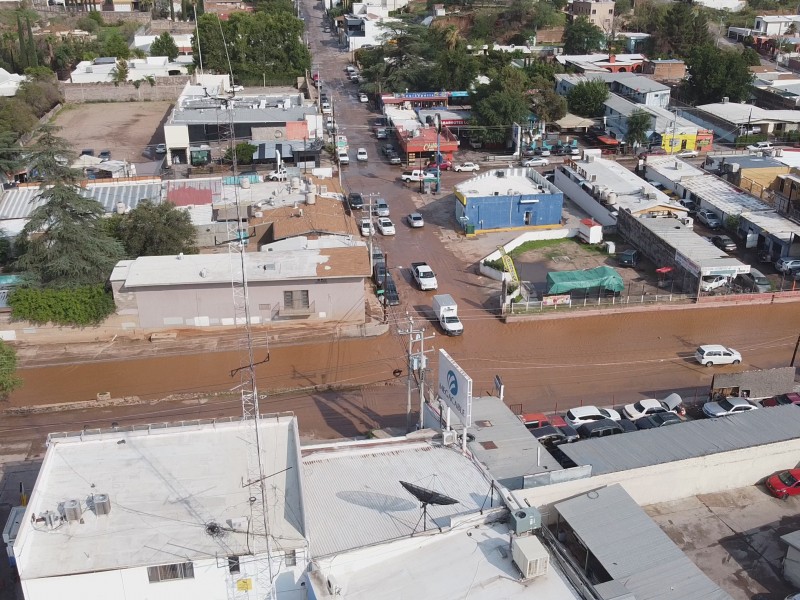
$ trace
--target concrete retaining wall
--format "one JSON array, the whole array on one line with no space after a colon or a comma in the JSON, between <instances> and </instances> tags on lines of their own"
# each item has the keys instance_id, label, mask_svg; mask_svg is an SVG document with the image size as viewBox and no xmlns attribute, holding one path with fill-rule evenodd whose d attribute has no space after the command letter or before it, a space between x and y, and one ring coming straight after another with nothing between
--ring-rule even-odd
<instances>
[{"instance_id":1,"label":"concrete retaining wall","mask_svg":"<svg viewBox=\"0 0 800 600\"><path fill-rule=\"evenodd\" d=\"M563 228L561 229L556 229L526 232L516 238L503 246L507 253L529 241L540 240L548 240L570 238L578 236L578 229L571 229ZM479 273L494 280L501 281L503 280L510 281L510 274L496 270L483 264L486 260L490 261L499 260L501 256L500 250L496 250L482 259L479 263Z\"/></svg>"},{"instance_id":2,"label":"concrete retaining wall","mask_svg":"<svg viewBox=\"0 0 800 600\"><path fill-rule=\"evenodd\" d=\"M66 82L60 82L59 87L66 101L70 103L103 102L158 101L176 101L191 76L186 75L172 77L156 78L156 83L152 86L146 81L142 82L137 89L131 82L117 86L112 83L83 83L77 84Z\"/></svg>"}]
</instances>

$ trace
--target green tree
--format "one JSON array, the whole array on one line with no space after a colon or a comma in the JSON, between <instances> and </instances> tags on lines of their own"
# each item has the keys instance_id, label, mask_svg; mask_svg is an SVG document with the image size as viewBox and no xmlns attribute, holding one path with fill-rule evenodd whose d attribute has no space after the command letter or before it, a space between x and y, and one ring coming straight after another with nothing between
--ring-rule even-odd
<instances>
[{"instance_id":1,"label":"green tree","mask_svg":"<svg viewBox=\"0 0 800 600\"><path fill-rule=\"evenodd\" d=\"M27 43L28 67L38 67L38 55L36 46L32 31L31 21L29 17L26 17L27 35Z\"/></svg>"},{"instance_id":2,"label":"green tree","mask_svg":"<svg viewBox=\"0 0 800 600\"><path fill-rule=\"evenodd\" d=\"M124 59L118 59L116 64L111 72L112 76L112 80L115 86L119 86L120 83L126 83L128 79L129 71L128 62Z\"/></svg>"},{"instance_id":3,"label":"green tree","mask_svg":"<svg viewBox=\"0 0 800 600\"><path fill-rule=\"evenodd\" d=\"M103 44L103 50L104 56L111 57L115 57L127 60L130 55L130 50L127 42L118 31L112 31L106 38Z\"/></svg>"},{"instance_id":4,"label":"green tree","mask_svg":"<svg viewBox=\"0 0 800 600\"><path fill-rule=\"evenodd\" d=\"M6 400L10 393L22 386L22 379L16 375L17 360L16 349L4 342L0 341L0 400Z\"/></svg>"},{"instance_id":5,"label":"green tree","mask_svg":"<svg viewBox=\"0 0 800 600\"><path fill-rule=\"evenodd\" d=\"M127 215L115 215L106 220L111 233L124 247L126 255L130 258L145 256L188 254L197 253L196 242L196 232L188 212L177 208L171 203L167 202L156 204L149 200L143 200Z\"/></svg>"},{"instance_id":6,"label":"green tree","mask_svg":"<svg viewBox=\"0 0 800 600\"><path fill-rule=\"evenodd\" d=\"M625 142L635 149L647 143L648 139L648 132L651 128L651 118L650 114L642 110L637 109L633 111L627 119L626 124Z\"/></svg>"},{"instance_id":7,"label":"green tree","mask_svg":"<svg viewBox=\"0 0 800 600\"><path fill-rule=\"evenodd\" d=\"M655 47L658 52L672 56L685 57L689 55L694 47L709 43L711 39L706 13L695 9L691 3L681 2L676 2L669 5L661 20L661 25L655 32Z\"/></svg>"},{"instance_id":8,"label":"green tree","mask_svg":"<svg viewBox=\"0 0 800 600\"><path fill-rule=\"evenodd\" d=\"M247 165L252 164L253 156L257 149L257 147L247 142L242 142L235 145L236 160L238 165ZM225 159L230 162L232 161L232 153L230 147L225 153Z\"/></svg>"},{"instance_id":9,"label":"green tree","mask_svg":"<svg viewBox=\"0 0 800 600\"><path fill-rule=\"evenodd\" d=\"M17 170L20 164L21 152L21 148L17 141L17 135L11 131L5 130L0 130L0 171L8 177ZM2 239L7 239L4 235Z\"/></svg>"},{"instance_id":10,"label":"green tree","mask_svg":"<svg viewBox=\"0 0 800 600\"><path fill-rule=\"evenodd\" d=\"M170 61L174 61L179 54L179 50L172 36L168 32L164 32L156 38L151 45L150 50L150 56L165 56L169 57Z\"/></svg>"},{"instance_id":11,"label":"green tree","mask_svg":"<svg viewBox=\"0 0 800 600\"><path fill-rule=\"evenodd\" d=\"M693 104L704 104L718 101L724 97L728 97L731 102L741 102L749 96L753 75L749 70L747 60L740 51L719 49L712 45L706 45L694 49L687 60L687 77L683 90L688 101Z\"/></svg>"},{"instance_id":12,"label":"green tree","mask_svg":"<svg viewBox=\"0 0 800 600\"><path fill-rule=\"evenodd\" d=\"M17 28L19 49L20 63L23 69L26 67L30 66L28 53L29 47L26 42L25 35L21 14L17 13Z\"/></svg>"},{"instance_id":13,"label":"green tree","mask_svg":"<svg viewBox=\"0 0 800 600\"><path fill-rule=\"evenodd\" d=\"M483 141L498 143L505 140L513 123L527 123L530 112L528 93L530 81L524 72L511 66L506 66L492 84L480 86L476 89L473 95L473 124L484 128Z\"/></svg>"},{"instance_id":14,"label":"green tree","mask_svg":"<svg viewBox=\"0 0 800 600\"><path fill-rule=\"evenodd\" d=\"M36 174L36 179L46 185L57 183L76 184L80 180L81 174L70 166L76 155L70 145L62 138L57 135L60 128L50 125L43 125L36 130L36 142L27 149L26 158L32 172Z\"/></svg>"},{"instance_id":15,"label":"green tree","mask_svg":"<svg viewBox=\"0 0 800 600\"><path fill-rule=\"evenodd\" d=\"M532 110L542 121L547 122L557 121L565 116L567 112L567 99L557 93L550 87L542 89L540 89L532 96Z\"/></svg>"},{"instance_id":16,"label":"green tree","mask_svg":"<svg viewBox=\"0 0 800 600\"><path fill-rule=\"evenodd\" d=\"M601 116L604 111L604 103L608 96L609 92L604 82L600 80L589 80L591 81L582 82L571 89L567 96L568 107L571 112L578 115L591 118Z\"/></svg>"},{"instance_id":17,"label":"green tree","mask_svg":"<svg viewBox=\"0 0 800 600\"><path fill-rule=\"evenodd\" d=\"M602 29L591 23L584 15L576 19L565 28L564 37L564 54L588 54L594 51L600 50L605 46L606 38L605 34Z\"/></svg>"}]
</instances>

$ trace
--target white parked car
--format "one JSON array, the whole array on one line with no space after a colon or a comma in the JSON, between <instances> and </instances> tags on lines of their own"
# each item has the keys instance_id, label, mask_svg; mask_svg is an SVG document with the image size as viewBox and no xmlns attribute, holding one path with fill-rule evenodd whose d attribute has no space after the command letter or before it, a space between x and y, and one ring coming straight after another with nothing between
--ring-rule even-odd
<instances>
[{"instance_id":1,"label":"white parked car","mask_svg":"<svg viewBox=\"0 0 800 600\"><path fill-rule=\"evenodd\" d=\"M362 218L360 222L360 231L361 235L366 237L371 235L375 233L374 225L371 219L367 218Z\"/></svg>"},{"instance_id":2,"label":"white parked car","mask_svg":"<svg viewBox=\"0 0 800 600\"><path fill-rule=\"evenodd\" d=\"M337 153L338 162L341 164L349 164L349 156L346 150L340 149Z\"/></svg>"},{"instance_id":3,"label":"white parked car","mask_svg":"<svg viewBox=\"0 0 800 600\"><path fill-rule=\"evenodd\" d=\"M472 162L466 162L461 164L453 166L453 170L457 172L475 172L480 170L480 166Z\"/></svg>"},{"instance_id":4,"label":"white parked car","mask_svg":"<svg viewBox=\"0 0 800 600\"><path fill-rule=\"evenodd\" d=\"M424 220L422 215L418 212L414 212L407 216L407 220L409 227L414 228L420 228L424 226Z\"/></svg>"},{"instance_id":5,"label":"white parked car","mask_svg":"<svg viewBox=\"0 0 800 600\"><path fill-rule=\"evenodd\" d=\"M773 145L769 142L765 141L761 141L749 146L747 146L747 150L752 153L763 152L771 152L773 149Z\"/></svg>"},{"instance_id":6,"label":"white parked car","mask_svg":"<svg viewBox=\"0 0 800 600\"><path fill-rule=\"evenodd\" d=\"M583 406L568 410L565 416L566 422L573 427L576 428L585 423L589 423L603 419L611 419L618 422L621 418L619 413L612 409L599 408L595 406Z\"/></svg>"},{"instance_id":7,"label":"white parked car","mask_svg":"<svg viewBox=\"0 0 800 600\"><path fill-rule=\"evenodd\" d=\"M704 403L702 410L705 416L712 418L727 416L742 413L757 409L758 407L750 403L745 399L737 397L730 397L723 400Z\"/></svg>"},{"instance_id":8,"label":"white parked car","mask_svg":"<svg viewBox=\"0 0 800 600\"><path fill-rule=\"evenodd\" d=\"M678 152L676 156L680 158L695 158L699 156L699 152L696 150L685 149Z\"/></svg>"},{"instance_id":9,"label":"white parked car","mask_svg":"<svg viewBox=\"0 0 800 600\"><path fill-rule=\"evenodd\" d=\"M155 149L155 154L160 155L166 154L167 150L166 144L162 143L158 144Z\"/></svg>"},{"instance_id":10,"label":"white parked car","mask_svg":"<svg viewBox=\"0 0 800 600\"><path fill-rule=\"evenodd\" d=\"M776 261L774 266L778 271L783 273L795 270L800 267L800 258L787 257L783 257Z\"/></svg>"},{"instance_id":11,"label":"white parked car","mask_svg":"<svg viewBox=\"0 0 800 600\"><path fill-rule=\"evenodd\" d=\"M360 161L368 161L368 154L366 149L364 148L358 148L357 153L357 160Z\"/></svg>"},{"instance_id":12,"label":"white parked car","mask_svg":"<svg viewBox=\"0 0 800 600\"><path fill-rule=\"evenodd\" d=\"M737 350L716 344L714 345L703 345L697 348L695 355L697 362L707 367L714 365L732 364L737 365L741 363L742 359L741 355Z\"/></svg>"},{"instance_id":13,"label":"white parked car","mask_svg":"<svg viewBox=\"0 0 800 600\"><path fill-rule=\"evenodd\" d=\"M535 157L537 158L532 158L525 160L522 164L522 166L527 167L534 167L545 166L549 165L549 160L545 158Z\"/></svg>"},{"instance_id":14,"label":"white parked car","mask_svg":"<svg viewBox=\"0 0 800 600\"><path fill-rule=\"evenodd\" d=\"M633 420L661 413L672 412L676 412L676 408L681 404L682 400L678 394L673 394L663 401L655 399L646 399L624 406L623 413L626 418Z\"/></svg>"},{"instance_id":15,"label":"white parked car","mask_svg":"<svg viewBox=\"0 0 800 600\"><path fill-rule=\"evenodd\" d=\"M388 217L382 217L377 219L377 225L378 229L382 235L387 236L391 235L395 235L396 231L393 223Z\"/></svg>"},{"instance_id":16,"label":"white parked car","mask_svg":"<svg viewBox=\"0 0 800 600\"><path fill-rule=\"evenodd\" d=\"M701 279L700 288L702 292L707 292L724 287L729 283L729 278L724 276L706 276Z\"/></svg>"},{"instance_id":17,"label":"white parked car","mask_svg":"<svg viewBox=\"0 0 800 600\"><path fill-rule=\"evenodd\" d=\"M359 93L359 101L362 103L368 103L368 97L366 93Z\"/></svg>"}]
</instances>

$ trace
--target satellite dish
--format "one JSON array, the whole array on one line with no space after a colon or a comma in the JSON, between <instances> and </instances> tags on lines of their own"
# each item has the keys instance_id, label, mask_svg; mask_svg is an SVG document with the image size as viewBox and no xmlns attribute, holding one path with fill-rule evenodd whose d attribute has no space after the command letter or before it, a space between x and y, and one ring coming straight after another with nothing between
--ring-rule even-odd
<instances>
[{"instance_id":1,"label":"satellite dish","mask_svg":"<svg viewBox=\"0 0 800 600\"><path fill-rule=\"evenodd\" d=\"M448 505L459 504L458 500L440 493L406 482L400 481L399 483L412 495L421 502L423 527L424 532L427 527L427 509L428 505Z\"/></svg>"}]
</instances>

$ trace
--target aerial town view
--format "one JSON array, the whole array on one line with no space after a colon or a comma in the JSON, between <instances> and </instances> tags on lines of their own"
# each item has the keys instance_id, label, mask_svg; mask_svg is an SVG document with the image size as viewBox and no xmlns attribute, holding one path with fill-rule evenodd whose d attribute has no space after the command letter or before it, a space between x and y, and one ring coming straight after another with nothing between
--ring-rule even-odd
<instances>
[{"instance_id":1,"label":"aerial town view","mask_svg":"<svg viewBox=\"0 0 800 600\"><path fill-rule=\"evenodd\" d=\"M800 600L800 51L800 5L785 0L209 0L5 0L0 3L0 402L0 600L507 600Z\"/></svg>"}]
</instances>

